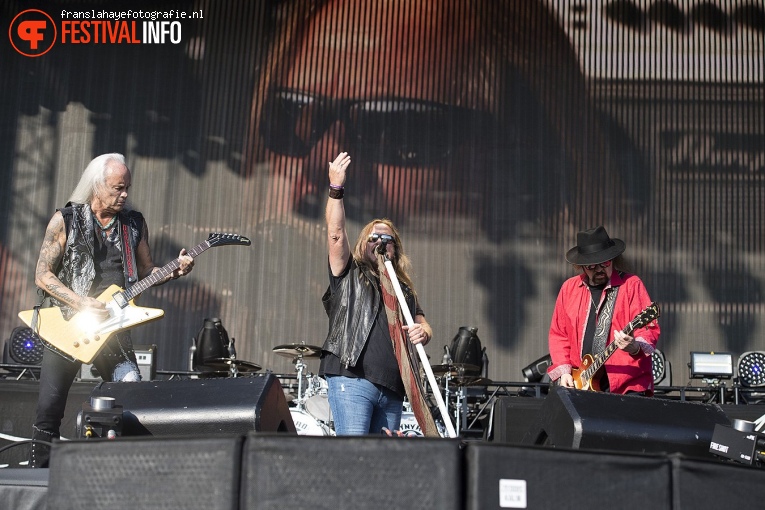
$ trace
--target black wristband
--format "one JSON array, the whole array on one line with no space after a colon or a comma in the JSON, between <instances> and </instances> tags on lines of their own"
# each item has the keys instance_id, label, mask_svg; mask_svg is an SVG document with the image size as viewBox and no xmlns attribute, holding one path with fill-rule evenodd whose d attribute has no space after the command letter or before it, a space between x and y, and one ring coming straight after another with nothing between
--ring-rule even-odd
<instances>
[{"instance_id":1,"label":"black wristband","mask_svg":"<svg viewBox=\"0 0 765 510\"><path fill-rule=\"evenodd\" d=\"M340 187L341 188L330 187L329 192L329 197L335 199L342 199L344 195L344 188Z\"/></svg>"}]
</instances>

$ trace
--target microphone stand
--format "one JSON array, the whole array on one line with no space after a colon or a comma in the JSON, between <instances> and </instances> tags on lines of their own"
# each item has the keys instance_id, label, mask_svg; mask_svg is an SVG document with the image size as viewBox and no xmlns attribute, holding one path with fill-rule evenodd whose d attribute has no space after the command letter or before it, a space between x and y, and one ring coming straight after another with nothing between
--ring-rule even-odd
<instances>
[{"instance_id":1,"label":"microphone stand","mask_svg":"<svg viewBox=\"0 0 765 510\"><path fill-rule=\"evenodd\" d=\"M415 347L421 363L426 374L429 383L431 387L444 423L448 437L453 438L457 437L455 430L441 394L437 391L438 387L426 353L421 343L417 343ZM384 263L408 327L414 325L414 320L408 307L392 263L386 255Z\"/></svg>"}]
</instances>

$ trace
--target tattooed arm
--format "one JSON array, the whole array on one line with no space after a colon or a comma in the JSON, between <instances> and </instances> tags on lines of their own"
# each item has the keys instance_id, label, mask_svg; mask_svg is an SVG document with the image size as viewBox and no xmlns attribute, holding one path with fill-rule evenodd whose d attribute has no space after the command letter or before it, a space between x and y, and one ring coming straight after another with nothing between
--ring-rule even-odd
<instances>
[{"instance_id":1,"label":"tattooed arm","mask_svg":"<svg viewBox=\"0 0 765 510\"><path fill-rule=\"evenodd\" d=\"M46 229L45 236L40 251L35 273L35 282L37 286L58 300L68 304L78 311L87 308L104 309L104 304L94 298L80 296L63 284L57 277L54 272L61 262L65 248L66 238L65 222L61 213L57 211L51 219Z\"/></svg>"}]
</instances>

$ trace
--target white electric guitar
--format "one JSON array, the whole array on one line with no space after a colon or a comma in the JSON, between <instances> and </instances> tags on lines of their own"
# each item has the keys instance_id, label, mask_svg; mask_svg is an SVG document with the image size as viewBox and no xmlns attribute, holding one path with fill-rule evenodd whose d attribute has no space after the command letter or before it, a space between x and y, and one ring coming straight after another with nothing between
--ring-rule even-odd
<instances>
[{"instance_id":1,"label":"white electric guitar","mask_svg":"<svg viewBox=\"0 0 765 510\"><path fill-rule=\"evenodd\" d=\"M57 350L84 363L91 363L113 334L162 318L165 312L160 309L136 306L134 299L145 290L162 281L171 273L179 268L179 262L177 258L126 290L116 285L112 285L100 295L97 299L105 304L109 318L101 318L81 311L66 321L58 307L40 308L35 319L35 310L22 311L18 315L22 321L35 331L44 341ZM193 258L212 247L231 245L249 246L251 242L248 238L234 234L218 233L211 233L207 240L187 252Z\"/></svg>"}]
</instances>

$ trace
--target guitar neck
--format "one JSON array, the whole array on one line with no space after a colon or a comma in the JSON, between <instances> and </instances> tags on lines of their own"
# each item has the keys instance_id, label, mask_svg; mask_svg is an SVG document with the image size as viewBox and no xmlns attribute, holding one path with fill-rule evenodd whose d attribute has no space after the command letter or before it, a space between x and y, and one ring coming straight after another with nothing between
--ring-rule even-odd
<instances>
[{"instance_id":1,"label":"guitar neck","mask_svg":"<svg viewBox=\"0 0 765 510\"><path fill-rule=\"evenodd\" d=\"M161 268L135 284L128 289L120 293L124 301L131 301L143 292L149 288L164 280L167 276L180 267L178 259L176 258ZM210 241L204 241L192 249L187 251L188 255L194 258L211 247Z\"/></svg>"},{"instance_id":2,"label":"guitar neck","mask_svg":"<svg viewBox=\"0 0 765 510\"><path fill-rule=\"evenodd\" d=\"M605 363L616 350L617 346L615 342L610 342L603 351L593 356L593 362L583 373L583 379L590 380L595 374ZM634 321L628 324L622 331L623 333L630 334L634 331L635 328Z\"/></svg>"}]
</instances>

